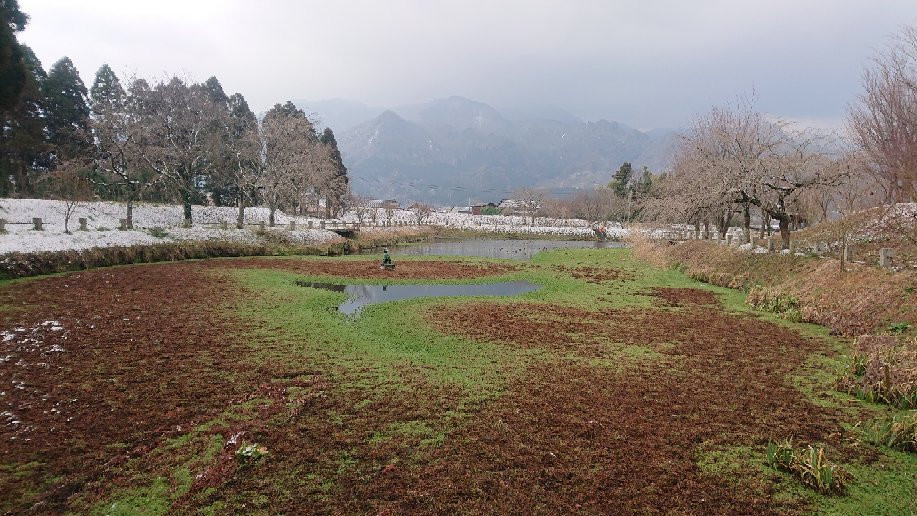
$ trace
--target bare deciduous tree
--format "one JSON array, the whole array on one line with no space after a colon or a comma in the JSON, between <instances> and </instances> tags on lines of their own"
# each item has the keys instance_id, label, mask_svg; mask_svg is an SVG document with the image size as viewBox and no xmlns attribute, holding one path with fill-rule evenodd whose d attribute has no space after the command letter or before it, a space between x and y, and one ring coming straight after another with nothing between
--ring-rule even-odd
<instances>
[{"instance_id":1,"label":"bare deciduous tree","mask_svg":"<svg viewBox=\"0 0 917 516\"><path fill-rule=\"evenodd\" d=\"M141 79L133 79L122 102L96 102L92 107L92 129L96 147L95 164L98 174L91 179L98 185L114 193L126 203L126 219L128 228L133 228L133 204L140 199L144 192L159 180L159 174L154 170L144 165L142 158L148 145L152 145L150 130L149 108L150 93L148 84Z\"/></svg>"},{"instance_id":2,"label":"bare deciduous tree","mask_svg":"<svg viewBox=\"0 0 917 516\"><path fill-rule=\"evenodd\" d=\"M863 73L864 90L857 104L851 108L848 118L849 129L856 142L872 160L877 174L886 188L886 200L892 202L911 202L915 199L917 179L917 27L907 26L902 32L891 47L875 58L872 66Z\"/></svg>"},{"instance_id":3,"label":"bare deciduous tree","mask_svg":"<svg viewBox=\"0 0 917 516\"><path fill-rule=\"evenodd\" d=\"M524 188L517 191L513 196L521 205L522 212L530 217L530 225L534 225L535 219L539 211L542 207L546 198L545 192L534 188Z\"/></svg>"},{"instance_id":4,"label":"bare deciduous tree","mask_svg":"<svg viewBox=\"0 0 917 516\"><path fill-rule=\"evenodd\" d=\"M45 178L51 198L64 202L64 225L65 233L70 234L69 222L76 209L81 202L89 201L92 197L93 193L91 184L88 178L88 173L91 165L81 160L70 160L59 163L54 171L48 174Z\"/></svg>"},{"instance_id":5,"label":"bare deciduous tree","mask_svg":"<svg viewBox=\"0 0 917 516\"><path fill-rule=\"evenodd\" d=\"M287 204L294 205L301 204L314 181L316 159L315 154L318 143L313 126L302 111L289 104L284 106L278 105L267 114L262 123L262 136L264 140L264 169L261 179L260 185L264 199L269 209L269 225L275 226L275 212L282 205Z\"/></svg>"},{"instance_id":6,"label":"bare deciduous tree","mask_svg":"<svg viewBox=\"0 0 917 516\"><path fill-rule=\"evenodd\" d=\"M751 208L755 207L761 212L763 233L773 219L778 221L783 247L788 249L790 226L798 216L799 198L809 189L833 185L839 181L839 171L826 156L822 138L809 131L793 131L786 123L769 120L754 108L750 100L740 100L735 107L716 108L697 120L691 130L684 136L673 163L673 170L665 188L663 199L655 203L655 210L661 211L664 218L693 223L699 232L702 224L707 237L711 221L723 237L736 210L742 214L746 240L750 235Z\"/></svg>"},{"instance_id":7,"label":"bare deciduous tree","mask_svg":"<svg viewBox=\"0 0 917 516\"><path fill-rule=\"evenodd\" d=\"M174 77L167 82L157 84L149 93L147 126L150 134L150 144L142 146L144 162L161 176L162 181L179 195L184 209L184 223L190 227L192 221L192 203L199 190L199 183L205 178L212 159L214 130L228 114L226 106L214 101L203 86L198 84L189 84L183 79Z\"/></svg>"},{"instance_id":8,"label":"bare deciduous tree","mask_svg":"<svg viewBox=\"0 0 917 516\"><path fill-rule=\"evenodd\" d=\"M410 208L414 215L418 225L422 225L426 221L429 219L433 212L432 206L422 203L415 203Z\"/></svg>"}]
</instances>

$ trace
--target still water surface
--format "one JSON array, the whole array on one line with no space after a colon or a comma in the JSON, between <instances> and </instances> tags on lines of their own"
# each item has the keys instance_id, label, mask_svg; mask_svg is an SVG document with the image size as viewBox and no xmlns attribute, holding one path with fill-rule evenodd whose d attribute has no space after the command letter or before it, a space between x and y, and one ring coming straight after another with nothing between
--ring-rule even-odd
<instances>
[{"instance_id":1,"label":"still water surface","mask_svg":"<svg viewBox=\"0 0 917 516\"><path fill-rule=\"evenodd\" d=\"M344 284L321 283L317 282L297 281L297 285L305 287L322 289L346 293L349 298L338 307L339 312L349 315L357 314L367 305L383 302L425 297L470 296L502 296L523 294L537 290L540 286L527 281L515 281L480 284L447 285L437 284L389 285Z\"/></svg>"}]
</instances>

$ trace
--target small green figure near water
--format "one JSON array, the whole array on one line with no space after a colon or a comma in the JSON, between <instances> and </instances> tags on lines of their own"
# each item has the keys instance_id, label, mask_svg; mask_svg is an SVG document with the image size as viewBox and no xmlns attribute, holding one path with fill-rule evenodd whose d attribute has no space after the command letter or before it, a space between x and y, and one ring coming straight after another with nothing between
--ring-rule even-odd
<instances>
[{"instance_id":1,"label":"small green figure near water","mask_svg":"<svg viewBox=\"0 0 917 516\"><path fill-rule=\"evenodd\" d=\"M392 270L396 267L391 257L387 248L383 248L383 258L380 267L384 269Z\"/></svg>"}]
</instances>

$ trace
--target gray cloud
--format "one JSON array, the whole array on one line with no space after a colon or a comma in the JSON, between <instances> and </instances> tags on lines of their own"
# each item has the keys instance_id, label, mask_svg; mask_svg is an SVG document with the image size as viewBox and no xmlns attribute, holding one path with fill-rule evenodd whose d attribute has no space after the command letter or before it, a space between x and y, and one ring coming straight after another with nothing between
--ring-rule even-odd
<instances>
[{"instance_id":1,"label":"gray cloud","mask_svg":"<svg viewBox=\"0 0 917 516\"><path fill-rule=\"evenodd\" d=\"M107 61L116 71L155 77L168 73L184 73L201 80L216 74L228 92L242 92L256 111L290 98L347 98L385 107L459 94L509 109L545 104L563 108L585 119L610 118L642 128L682 126L692 115L754 89L761 108L773 114L830 125L841 121L846 106L859 93L861 68L903 23L917 23L917 2L882 0L657 1L653 2L567 1L313 1L280 0L260 2L197 0L146 2L21 0L21 8L31 16L30 26L19 38L33 48L46 67L63 55L71 57L88 84L99 65Z\"/></svg>"}]
</instances>

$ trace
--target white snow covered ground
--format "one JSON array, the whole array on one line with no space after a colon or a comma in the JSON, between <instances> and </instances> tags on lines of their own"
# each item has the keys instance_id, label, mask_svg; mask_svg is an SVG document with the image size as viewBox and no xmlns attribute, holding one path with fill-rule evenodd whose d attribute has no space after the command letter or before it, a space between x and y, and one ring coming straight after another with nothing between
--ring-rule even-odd
<instances>
[{"instance_id":1,"label":"white snow covered ground","mask_svg":"<svg viewBox=\"0 0 917 516\"><path fill-rule=\"evenodd\" d=\"M200 241L213 240L243 243L259 243L256 223L267 220L268 212L266 208L246 208L245 223L253 225L243 230L236 230L233 225L237 215L237 208L194 206L192 217L196 225L190 228L181 227L183 220L182 206L138 203L133 210L134 230L119 231L119 219L125 218L125 205L112 202L100 202L82 203L76 207L69 224L70 234L64 233L65 204L61 201L30 199L0 199L0 218L5 219L7 234L0 235L0 253L78 250L101 247L144 245L182 241ZM319 229L318 219L312 219L316 229L308 229L307 224L310 219L306 217L290 217L278 211L275 216L278 227L270 228L271 232L282 232L283 241L304 244L320 244L340 238L333 232ZM43 231L33 231L32 220L35 216L43 220ZM88 218L88 231L78 231L80 217ZM297 231L287 231L286 226L290 220L297 220ZM222 230L218 224L222 221L228 222L230 229Z\"/></svg>"},{"instance_id":2,"label":"white snow covered ground","mask_svg":"<svg viewBox=\"0 0 917 516\"><path fill-rule=\"evenodd\" d=\"M0 199L0 218L5 219L7 234L0 235L0 253L75 250L103 247L141 245L182 241L199 241L214 240L244 243L258 243L257 224L268 220L268 208L253 207L245 209L246 230L234 229L237 208L194 206L192 212L193 228L183 228L182 206L144 203L136 204L133 210L134 230L121 231L119 220L125 217L125 205L113 202L89 202L79 204L71 216L69 227L71 234L64 233L65 204L61 201L34 199ZM527 216L487 216L448 212L433 212L422 221L427 225L481 232L553 235L573 237L591 237L593 232L588 222L580 219L558 219L537 217L533 226ZM320 228L321 219L288 215L278 210L275 215L276 227L267 229L277 239L296 244L320 244L340 238L334 233ZM360 223L365 226L417 225L416 213L409 210L386 210L379 208L374 213L362 211L362 220L353 210L334 222ZM622 238L628 231L616 224L606 226L609 238ZM35 216L43 220L44 231L33 231L32 220ZM88 219L88 231L78 231L80 217ZM287 230L290 221L296 221L297 231ZM225 220L230 228L223 231L218 225ZM307 228L310 221L314 228Z\"/></svg>"}]
</instances>

